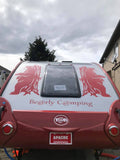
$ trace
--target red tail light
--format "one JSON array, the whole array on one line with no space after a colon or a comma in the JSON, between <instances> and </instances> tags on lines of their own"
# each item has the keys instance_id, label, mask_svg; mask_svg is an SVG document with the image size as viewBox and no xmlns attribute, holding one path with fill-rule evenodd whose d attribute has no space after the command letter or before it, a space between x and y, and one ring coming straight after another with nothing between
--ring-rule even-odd
<instances>
[{"instance_id":1,"label":"red tail light","mask_svg":"<svg viewBox=\"0 0 120 160\"><path fill-rule=\"evenodd\" d=\"M109 134L113 136L118 136L119 132L119 130L117 126L113 125L112 124L109 128Z\"/></svg>"},{"instance_id":2,"label":"red tail light","mask_svg":"<svg viewBox=\"0 0 120 160\"><path fill-rule=\"evenodd\" d=\"M12 124L8 123L7 123L3 125L2 129L4 134L6 135L10 135L12 133L13 129L13 128Z\"/></svg>"}]
</instances>

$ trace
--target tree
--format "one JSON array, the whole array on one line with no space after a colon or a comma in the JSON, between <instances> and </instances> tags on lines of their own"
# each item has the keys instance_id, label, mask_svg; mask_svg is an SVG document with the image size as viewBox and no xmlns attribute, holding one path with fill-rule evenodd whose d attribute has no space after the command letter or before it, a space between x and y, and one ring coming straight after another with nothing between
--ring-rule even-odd
<instances>
[{"instance_id":1,"label":"tree","mask_svg":"<svg viewBox=\"0 0 120 160\"><path fill-rule=\"evenodd\" d=\"M29 51L24 53L26 54L25 55L24 60L35 61L55 61L56 56L53 54L55 54L55 50L50 51L47 47L48 44L47 43L44 39L43 41L42 39L39 35L38 39L37 36L35 40L33 43L29 43Z\"/></svg>"}]
</instances>

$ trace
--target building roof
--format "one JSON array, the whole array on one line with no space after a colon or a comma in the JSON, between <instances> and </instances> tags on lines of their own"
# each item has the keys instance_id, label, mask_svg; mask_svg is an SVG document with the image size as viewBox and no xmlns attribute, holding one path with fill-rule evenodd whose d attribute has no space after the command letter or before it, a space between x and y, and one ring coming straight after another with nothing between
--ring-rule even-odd
<instances>
[{"instance_id":1,"label":"building roof","mask_svg":"<svg viewBox=\"0 0 120 160\"><path fill-rule=\"evenodd\" d=\"M99 63L104 63L105 59L107 58L111 51L116 42L120 37L120 19L111 37L105 50L101 58Z\"/></svg>"},{"instance_id":2,"label":"building roof","mask_svg":"<svg viewBox=\"0 0 120 160\"><path fill-rule=\"evenodd\" d=\"M7 69L0 65L0 70L4 70L8 73L12 72L11 71Z\"/></svg>"}]
</instances>

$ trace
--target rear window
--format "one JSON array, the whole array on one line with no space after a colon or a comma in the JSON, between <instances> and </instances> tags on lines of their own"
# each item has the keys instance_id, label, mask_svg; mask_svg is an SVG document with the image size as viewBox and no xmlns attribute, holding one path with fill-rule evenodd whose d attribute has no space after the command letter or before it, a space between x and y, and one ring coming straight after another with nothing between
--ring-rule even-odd
<instances>
[{"instance_id":1,"label":"rear window","mask_svg":"<svg viewBox=\"0 0 120 160\"><path fill-rule=\"evenodd\" d=\"M80 97L80 89L77 77L76 72L73 66L69 65L48 65L46 69L46 72L44 78L43 85L42 89L41 96L50 97Z\"/></svg>"}]
</instances>

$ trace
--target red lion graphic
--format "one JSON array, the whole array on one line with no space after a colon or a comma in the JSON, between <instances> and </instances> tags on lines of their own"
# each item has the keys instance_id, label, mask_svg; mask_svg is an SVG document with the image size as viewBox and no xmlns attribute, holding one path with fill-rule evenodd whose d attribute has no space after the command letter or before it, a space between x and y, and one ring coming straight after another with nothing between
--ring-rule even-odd
<instances>
[{"instance_id":1,"label":"red lion graphic","mask_svg":"<svg viewBox=\"0 0 120 160\"><path fill-rule=\"evenodd\" d=\"M9 94L15 95L20 94L22 92L24 92L24 95L29 94L32 92L33 92L38 95L39 95L38 90L38 85L39 81L41 78L40 79L41 67L39 66L36 65L32 66L26 66L26 70L22 73L20 73L16 74L18 82L17 83L15 86L15 90Z\"/></svg>"},{"instance_id":2,"label":"red lion graphic","mask_svg":"<svg viewBox=\"0 0 120 160\"><path fill-rule=\"evenodd\" d=\"M89 93L90 93L91 97L92 95L96 97L97 97L97 94L99 94L103 96L104 97L110 97L110 95L106 93L106 89L103 84L103 81L105 80L103 80L105 77L101 75L97 75L94 71L94 68L81 67L80 70L81 77L80 81L81 80L83 84L83 96Z\"/></svg>"}]
</instances>

